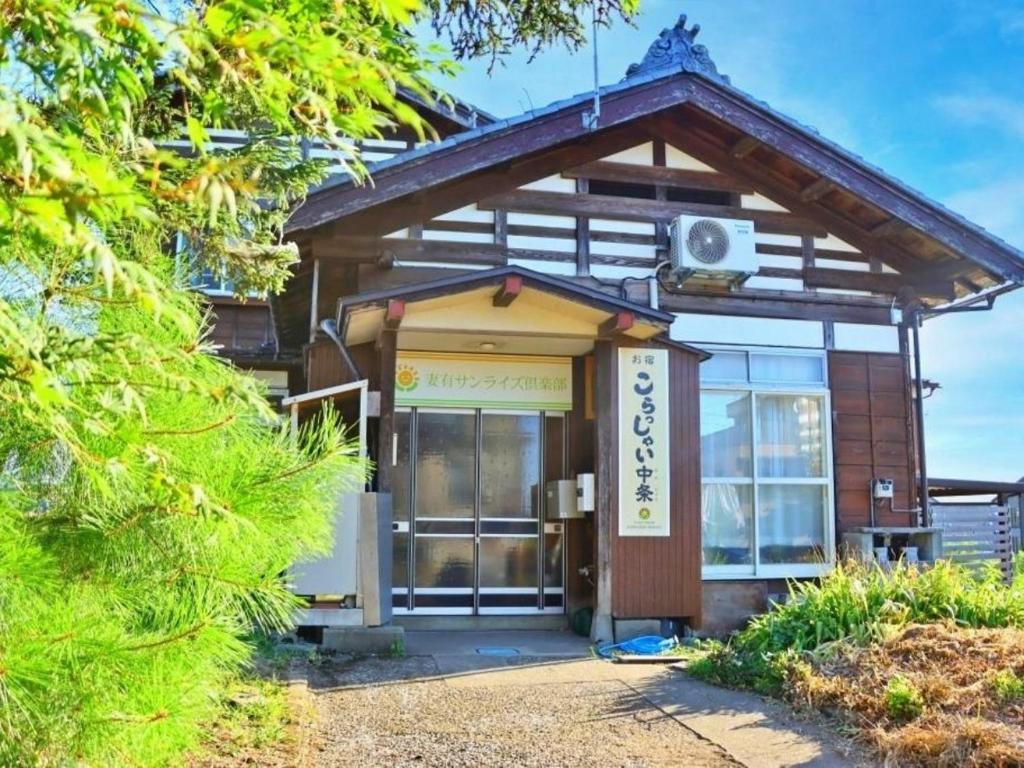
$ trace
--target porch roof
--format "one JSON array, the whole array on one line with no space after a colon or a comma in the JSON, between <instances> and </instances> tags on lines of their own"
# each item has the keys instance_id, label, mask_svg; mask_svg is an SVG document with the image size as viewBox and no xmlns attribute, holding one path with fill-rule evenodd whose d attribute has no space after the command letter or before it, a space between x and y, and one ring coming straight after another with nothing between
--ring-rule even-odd
<instances>
[{"instance_id":1,"label":"porch roof","mask_svg":"<svg viewBox=\"0 0 1024 768\"><path fill-rule=\"evenodd\" d=\"M594 340L618 335L639 340L653 340L682 348L705 359L711 354L671 339L667 332L676 317L671 313L640 305L599 290L515 265L461 274L343 298L338 305L337 324L345 344L360 344L374 339L383 328L401 332L401 346L413 349L481 349L498 352L534 352L539 344L547 354L579 354L589 349Z\"/></svg>"}]
</instances>

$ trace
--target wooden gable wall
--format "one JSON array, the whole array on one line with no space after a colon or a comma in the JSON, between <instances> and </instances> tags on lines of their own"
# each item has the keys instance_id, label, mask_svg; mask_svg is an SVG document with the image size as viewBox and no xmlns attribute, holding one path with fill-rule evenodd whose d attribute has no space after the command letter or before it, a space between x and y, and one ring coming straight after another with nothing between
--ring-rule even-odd
<instances>
[{"instance_id":1,"label":"wooden gable wall","mask_svg":"<svg viewBox=\"0 0 1024 768\"><path fill-rule=\"evenodd\" d=\"M495 175L488 186L481 184L477 200L378 236L372 230L387 232L385 219L361 234L325 227L304 235L302 275L311 275L312 265L317 264L316 312L331 317L341 296L437 277L451 271L517 264L619 293L617 282L627 279L620 291L636 302L648 303L646 278L667 254L669 221L679 213L753 220L761 269L740 290L689 282L680 291L660 292L660 306L671 311L889 324L892 299L907 285L899 271L833 235L823 224L791 212L750 183L718 171L671 144L634 129L631 143L618 136L607 153L584 153L577 147L565 148L562 164L551 160L535 167L557 171L502 189L508 178ZM282 337L290 344L311 338L311 277L303 285L297 282L282 296ZM920 292L952 297L952 285L941 281L915 288ZM424 198L446 197L440 189ZM435 199L425 209L438 209Z\"/></svg>"}]
</instances>

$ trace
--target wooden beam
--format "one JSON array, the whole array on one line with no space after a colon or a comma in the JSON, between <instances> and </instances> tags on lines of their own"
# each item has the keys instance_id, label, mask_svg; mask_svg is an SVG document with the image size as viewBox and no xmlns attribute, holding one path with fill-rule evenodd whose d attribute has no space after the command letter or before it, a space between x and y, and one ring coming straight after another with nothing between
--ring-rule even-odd
<instances>
[{"instance_id":1,"label":"wooden beam","mask_svg":"<svg viewBox=\"0 0 1024 768\"><path fill-rule=\"evenodd\" d=\"M375 490L382 493L390 493L392 488L391 484L392 474L392 451L394 427L395 375L397 351L397 332L384 330L379 334L376 346L380 396L380 408L376 452L376 477Z\"/></svg>"},{"instance_id":2,"label":"wooden beam","mask_svg":"<svg viewBox=\"0 0 1024 768\"><path fill-rule=\"evenodd\" d=\"M875 255L897 270L911 273L924 267L921 260L892 244L883 245L858 225L817 203L805 203L798 193L787 186L791 181L766 168L736 162L727 152L701 137L693 129L687 129L685 118L664 119L660 118L649 121L650 130L681 150L712 166L748 180L759 189L793 212L814 220L834 234L869 255Z\"/></svg>"},{"instance_id":3,"label":"wooden beam","mask_svg":"<svg viewBox=\"0 0 1024 768\"><path fill-rule=\"evenodd\" d=\"M595 369L594 384L595 416L593 433L595 485L595 511L594 515L595 559L594 615L591 627L591 641L611 641L614 637L612 613L612 527L617 519L618 447L618 392L616 346L609 341L597 341L594 350Z\"/></svg>"},{"instance_id":4,"label":"wooden beam","mask_svg":"<svg viewBox=\"0 0 1024 768\"><path fill-rule=\"evenodd\" d=\"M590 219L585 216L577 216L575 221L576 227L575 239L576 249L576 276L586 276L590 274ZM576 191L578 195L587 195L589 191L589 178L576 178Z\"/></svg>"},{"instance_id":5,"label":"wooden beam","mask_svg":"<svg viewBox=\"0 0 1024 768\"><path fill-rule=\"evenodd\" d=\"M659 307L664 311L718 315L735 315L751 317L797 319L883 325L891 325L889 301L882 305L866 296L863 303L821 301L807 302L779 296L780 292L774 292L777 296L752 295L748 289L730 294L708 294L692 292L675 293L659 292Z\"/></svg>"},{"instance_id":6,"label":"wooden beam","mask_svg":"<svg viewBox=\"0 0 1024 768\"><path fill-rule=\"evenodd\" d=\"M700 171L659 166L644 166L628 163L605 161L596 161L561 172L562 176L568 178L585 178L593 180L624 183L659 185L676 188L727 192L741 194L750 194L754 191L749 184L735 180L723 174L711 171Z\"/></svg>"},{"instance_id":7,"label":"wooden beam","mask_svg":"<svg viewBox=\"0 0 1024 768\"><path fill-rule=\"evenodd\" d=\"M494 225L493 229L494 235L494 243L500 245L507 245L508 231L507 211L500 209L494 210ZM485 228L484 232L488 231L486 223L482 224Z\"/></svg>"},{"instance_id":8,"label":"wooden beam","mask_svg":"<svg viewBox=\"0 0 1024 768\"><path fill-rule=\"evenodd\" d=\"M758 139L752 136L745 136L731 146L730 152L731 156L736 159L743 159L754 151L761 143Z\"/></svg>"},{"instance_id":9,"label":"wooden beam","mask_svg":"<svg viewBox=\"0 0 1024 768\"><path fill-rule=\"evenodd\" d=\"M495 294L492 300L493 307L509 307L521 293L523 288L523 281L521 276L513 275L505 277L503 284Z\"/></svg>"},{"instance_id":10,"label":"wooden beam","mask_svg":"<svg viewBox=\"0 0 1024 768\"><path fill-rule=\"evenodd\" d=\"M829 179L822 177L802 189L799 194L801 199L805 202L813 202L819 199L835 188L834 183Z\"/></svg>"},{"instance_id":11,"label":"wooden beam","mask_svg":"<svg viewBox=\"0 0 1024 768\"><path fill-rule=\"evenodd\" d=\"M630 198L602 195L588 195L530 190L519 190L484 198L477 203L480 209L504 208L516 211L571 216L588 216L611 219L652 222L671 219L682 214L752 220L758 232L806 235L824 237L828 234L824 227L811 220L786 212L760 210L729 206Z\"/></svg>"},{"instance_id":12,"label":"wooden beam","mask_svg":"<svg viewBox=\"0 0 1024 768\"><path fill-rule=\"evenodd\" d=\"M564 168L582 164L634 146L637 142L637 129L629 126L583 137L572 145L552 147L539 154L505 164L488 171L457 179L431 189L429 194L410 194L382 205L357 211L343 217L331 215L326 223L328 229L353 234L386 234L412 221L426 221L438 215L470 205L485 195L516 188L533 181L561 172Z\"/></svg>"},{"instance_id":13,"label":"wooden beam","mask_svg":"<svg viewBox=\"0 0 1024 768\"><path fill-rule=\"evenodd\" d=\"M950 300L956 297L952 283L944 281L919 282L915 283L911 281L904 275L888 273L864 272L849 270L806 267L804 271L804 281L807 286L835 289L860 290L891 295L895 295L905 288L909 288L918 296L940 298Z\"/></svg>"},{"instance_id":14,"label":"wooden beam","mask_svg":"<svg viewBox=\"0 0 1024 768\"><path fill-rule=\"evenodd\" d=\"M868 257L859 252L834 249L814 248L814 258L855 263L868 263ZM803 246L791 246L766 243L755 243L755 249L757 253L767 255L791 256L803 259L805 252Z\"/></svg>"},{"instance_id":15,"label":"wooden beam","mask_svg":"<svg viewBox=\"0 0 1024 768\"><path fill-rule=\"evenodd\" d=\"M630 330L635 324L635 316L632 312L626 311L622 311L616 313L605 321L601 323L598 329L598 338L605 339L609 339Z\"/></svg>"},{"instance_id":16,"label":"wooden beam","mask_svg":"<svg viewBox=\"0 0 1024 768\"><path fill-rule=\"evenodd\" d=\"M416 262L421 261L442 261L451 260L474 265L501 266L506 263L506 247L496 244L430 240L405 240L397 239L380 239L379 253L385 257L389 256L398 261Z\"/></svg>"},{"instance_id":17,"label":"wooden beam","mask_svg":"<svg viewBox=\"0 0 1024 768\"><path fill-rule=\"evenodd\" d=\"M735 129L757 136L764 145L818 176L826 176L859 200L904 221L907 225L957 254L963 256L1004 279L1024 280L1024 263L1016 253L975 226L888 178L826 142L810 135L791 121L783 120L744 94L695 77L692 83L692 93L686 108L699 110Z\"/></svg>"},{"instance_id":18,"label":"wooden beam","mask_svg":"<svg viewBox=\"0 0 1024 768\"><path fill-rule=\"evenodd\" d=\"M399 327L405 314L406 305L403 300L395 299L390 299L387 303L384 321L384 328L391 331L397 330Z\"/></svg>"},{"instance_id":19,"label":"wooden beam","mask_svg":"<svg viewBox=\"0 0 1024 768\"><path fill-rule=\"evenodd\" d=\"M898 219L893 218L883 222L871 228L870 232L872 236L882 238L898 234L906 230L908 225Z\"/></svg>"},{"instance_id":20,"label":"wooden beam","mask_svg":"<svg viewBox=\"0 0 1024 768\"><path fill-rule=\"evenodd\" d=\"M804 235L801 239L801 253L802 265L805 269L814 266L816 254L815 249L814 238Z\"/></svg>"}]
</instances>

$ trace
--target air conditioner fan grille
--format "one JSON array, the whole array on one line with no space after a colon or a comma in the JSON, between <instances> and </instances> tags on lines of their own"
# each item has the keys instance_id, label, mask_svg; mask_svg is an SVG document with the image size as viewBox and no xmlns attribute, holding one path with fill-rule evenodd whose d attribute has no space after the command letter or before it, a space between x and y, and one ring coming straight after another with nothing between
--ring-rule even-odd
<instances>
[{"instance_id":1,"label":"air conditioner fan grille","mask_svg":"<svg viewBox=\"0 0 1024 768\"><path fill-rule=\"evenodd\" d=\"M686 243L689 253L699 262L710 265L720 263L728 255L730 242L728 232L719 222L709 219L700 219L692 224L688 232Z\"/></svg>"}]
</instances>

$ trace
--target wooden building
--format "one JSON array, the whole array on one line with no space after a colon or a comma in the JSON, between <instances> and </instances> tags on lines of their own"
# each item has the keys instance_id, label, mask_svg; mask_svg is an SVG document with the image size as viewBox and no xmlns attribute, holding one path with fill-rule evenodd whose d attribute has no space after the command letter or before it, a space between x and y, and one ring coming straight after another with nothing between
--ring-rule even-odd
<instances>
[{"instance_id":1,"label":"wooden building","mask_svg":"<svg viewBox=\"0 0 1024 768\"><path fill-rule=\"evenodd\" d=\"M380 400L369 421L376 491L392 494L394 522L393 604L396 614L565 614L592 605L597 637L610 637L612 619L672 618L714 630L758 609L785 579L818 576L834 564L841 532L867 526L905 528L927 523L912 371L912 329L930 311L981 304L1024 281L1024 257L1019 251L740 90L720 74L684 19L661 35L621 82L510 119L489 121L373 164L373 185L333 184L311 194L292 217L287 233L303 256L287 289L271 301L277 360L290 368L293 395L365 378ZM594 511L555 520L556 498L545 494L549 481L594 476ZM680 267L700 250L708 226L708 244L748 249L746 270ZM891 480L892 497L875 498L878 479Z\"/></svg>"}]
</instances>

